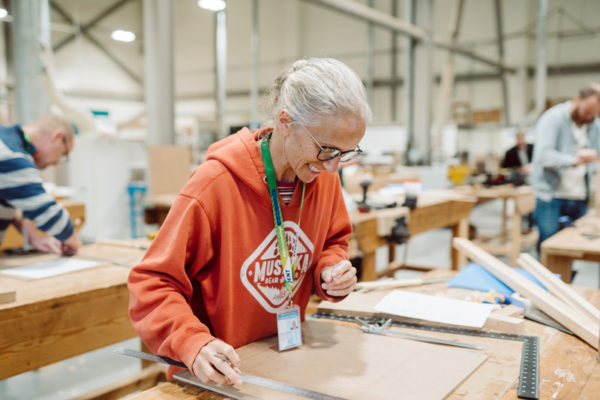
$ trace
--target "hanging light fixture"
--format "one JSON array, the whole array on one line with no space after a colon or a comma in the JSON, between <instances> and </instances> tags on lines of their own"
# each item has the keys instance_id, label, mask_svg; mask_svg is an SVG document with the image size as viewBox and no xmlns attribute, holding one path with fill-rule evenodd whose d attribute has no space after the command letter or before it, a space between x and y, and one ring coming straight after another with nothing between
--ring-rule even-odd
<instances>
[{"instance_id":1,"label":"hanging light fixture","mask_svg":"<svg viewBox=\"0 0 600 400\"><path fill-rule=\"evenodd\" d=\"M127 43L134 41L136 39L136 35L132 32L131 31L116 29L118 30L114 30L111 34L111 38L116 41L119 41Z\"/></svg>"},{"instance_id":2,"label":"hanging light fixture","mask_svg":"<svg viewBox=\"0 0 600 400\"><path fill-rule=\"evenodd\" d=\"M213 11L221 11L225 9L226 8L226 4L224 0L198 0L198 6L204 9L210 10Z\"/></svg>"}]
</instances>

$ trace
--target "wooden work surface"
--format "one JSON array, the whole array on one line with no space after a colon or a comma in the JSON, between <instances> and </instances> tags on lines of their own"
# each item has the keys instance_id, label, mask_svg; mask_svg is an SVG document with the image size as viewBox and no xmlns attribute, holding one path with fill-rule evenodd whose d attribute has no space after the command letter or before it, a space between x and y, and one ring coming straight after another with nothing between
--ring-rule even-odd
<instances>
[{"instance_id":1,"label":"wooden work surface","mask_svg":"<svg viewBox=\"0 0 600 400\"><path fill-rule=\"evenodd\" d=\"M388 236L393 225L393 219L403 215L408 209L408 229L411 235L416 235L427 231L449 227L452 228L452 237L467 237L468 231L468 221L474 201L471 197L452 191L429 191L419 194L416 208L412 209L401 207L394 209L373 210L367 213L350 213L350 219L353 224L354 234L359 249L362 253L362 271L361 280L369 281L385 275L391 275L400 267L394 263L395 254L395 243L388 243L386 236ZM378 247L389 245L389 267L383 271L375 271L375 253ZM452 269L457 270L463 262L457 251L450 247ZM388 218L387 223L382 224L380 220Z\"/></svg>"},{"instance_id":2,"label":"wooden work surface","mask_svg":"<svg viewBox=\"0 0 600 400\"><path fill-rule=\"evenodd\" d=\"M130 265L139 261L143 255L144 250L104 245L86 245L81 248L76 257L106 262L99 266L44 279L24 280L0 275L0 290L9 289L16 291L16 301L0 305L0 380L136 336L128 317L128 301L129 295L126 283ZM0 261L0 269L53 260L59 255L4 256ZM116 266L111 260L120 264Z\"/></svg>"},{"instance_id":3,"label":"wooden work surface","mask_svg":"<svg viewBox=\"0 0 600 400\"><path fill-rule=\"evenodd\" d=\"M579 339L546 326L525 320L525 335L535 335L540 337L540 399L575 399L588 400L597 399L600 392L600 362L596 360L596 351ZM444 334L434 334L443 338L475 344L483 346L488 359L446 398L454 400L475 399L517 399L517 389L521 351L521 343L517 341L509 341L478 337ZM223 399L223 396L187 385L167 382L138 394L133 400L152 400L156 399L175 400L204 399ZM411 289L431 294L448 293L457 297L457 289L449 289L443 283L418 287ZM600 307L600 290L575 288L595 306ZM445 270L436 270L425 274L424 278L451 276L456 272ZM419 398L418 394L411 396L404 392L404 397L400 393L390 394L390 398L394 397ZM311 368L307 364L300 368ZM340 322L329 322L339 324L348 324ZM428 334L420 330L418 334ZM360 386L360 378L356 384Z\"/></svg>"},{"instance_id":4,"label":"wooden work surface","mask_svg":"<svg viewBox=\"0 0 600 400\"><path fill-rule=\"evenodd\" d=\"M563 229L541 243L541 262L553 272L561 274L563 281L570 283L572 271L571 267L574 260L580 260L600 262L600 219L590 216L586 216L576 221L575 226Z\"/></svg>"}]
</instances>

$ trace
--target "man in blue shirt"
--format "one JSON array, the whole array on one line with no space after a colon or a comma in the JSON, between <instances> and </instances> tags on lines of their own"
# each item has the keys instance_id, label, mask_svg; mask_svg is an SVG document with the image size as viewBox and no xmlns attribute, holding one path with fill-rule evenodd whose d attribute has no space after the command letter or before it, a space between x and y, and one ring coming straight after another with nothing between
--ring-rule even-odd
<instances>
[{"instance_id":1,"label":"man in blue shirt","mask_svg":"<svg viewBox=\"0 0 600 400\"><path fill-rule=\"evenodd\" d=\"M589 197L589 179L594 171L600 148L600 122L597 116L600 111L600 84L592 84L580 91L574 99L550 108L539 118L536 128L536 141L534 149L530 182L537 198L534 216L539 229L538 252L541 242L559 230L559 218L565 216L574 220L584 215L587 211L587 204Z\"/></svg>"},{"instance_id":2,"label":"man in blue shirt","mask_svg":"<svg viewBox=\"0 0 600 400\"><path fill-rule=\"evenodd\" d=\"M0 243L3 238L6 230L12 222L18 229L26 233L30 242L37 250L55 253L74 254L82 244L78 235L74 230L69 214L54 198L45 191L40 174L40 170L57 163L72 150L74 142L72 125L65 119L55 114L44 114L34 121L23 126L0 126ZM33 225L44 232L51 236L42 236L34 232Z\"/></svg>"}]
</instances>

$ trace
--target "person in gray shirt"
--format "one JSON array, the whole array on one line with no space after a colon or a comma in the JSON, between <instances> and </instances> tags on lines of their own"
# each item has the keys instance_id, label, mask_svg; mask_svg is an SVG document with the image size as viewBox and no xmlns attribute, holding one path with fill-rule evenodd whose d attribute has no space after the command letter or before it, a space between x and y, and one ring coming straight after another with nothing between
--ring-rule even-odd
<instances>
[{"instance_id":1,"label":"person in gray shirt","mask_svg":"<svg viewBox=\"0 0 600 400\"><path fill-rule=\"evenodd\" d=\"M542 242L560 230L560 218L566 216L574 220L584 215L587 211L587 204L589 197L589 179L594 171L599 152L600 122L597 116L600 111L600 84L593 83L581 90L574 99L554 106L542 114L536 125L536 140L533 155L530 183L537 197L534 215L539 230L538 253Z\"/></svg>"}]
</instances>

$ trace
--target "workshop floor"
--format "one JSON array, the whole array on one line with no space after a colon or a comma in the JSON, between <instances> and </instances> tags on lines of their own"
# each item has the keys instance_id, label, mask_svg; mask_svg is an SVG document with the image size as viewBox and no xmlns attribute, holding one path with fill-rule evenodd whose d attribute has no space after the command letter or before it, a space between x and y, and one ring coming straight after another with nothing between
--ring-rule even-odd
<instances>
[{"instance_id":1,"label":"workshop floor","mask_svg":"<svg viewBox=\"0 0 600 400\"><path fill-rule=\"evenodd\" d=\"M27 399L48 400L59 400L70 399L139 371L139 361L114 354L111 350L121 347L139 349L140 345L139 339L133 339L124 342L44 367L38 370L22 374L0 382L0 399L7 400ZM446 229L424 233L413 238L409 243L406 258L408 264L415 265L436 266L446 268L450 267L449 246L451 231ZM476 226L480 233L493 233L499 225L501 210L500 202L491 202L477 207L472 213L471 221L477 221ZM577 272L572 283L576 285L599 288L599 273L598 263L574 262L574 268ZM383 268L387 259L387 249L381 248L377 255L377 268ZM414 277L421 273L414 271L399 271L398 277ZM402 259L407 246L398 246L396 253L398 259Z\"/></svg>"}]
</instances>

